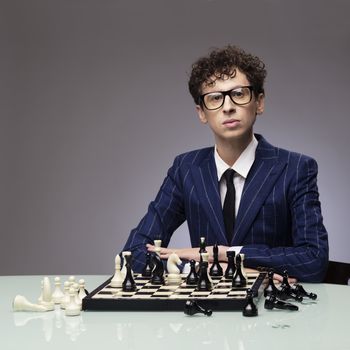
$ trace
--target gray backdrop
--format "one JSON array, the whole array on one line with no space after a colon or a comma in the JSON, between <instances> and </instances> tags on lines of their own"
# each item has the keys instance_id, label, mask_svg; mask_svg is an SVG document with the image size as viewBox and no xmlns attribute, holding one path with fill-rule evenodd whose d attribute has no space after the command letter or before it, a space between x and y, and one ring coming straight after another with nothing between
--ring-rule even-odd
<instances>
[{"instance_id":1,"label":"gray backdrop","mask_svg":"<svg viewBox=\"0 0 350 350\"><path fill-rule=\"evenodd\" d=\"M350 154L348 144L350 86L350 27L348 18L350 3L344 0L322 1L253 0L249 1L217 0L94 0L2 0L0 9L1 69L0 89L1 115L0 135L1 163L0 274L107 274L113 272L114 256L122 247L131 229L135 227L156 193L175 155L188 150L214 144L208 127L199 124L187 87L188 74L192 62L211 48L231 43L236 44L262 57L268 67L266 111L256 124L256 131L263 134L271 143L316 157L319 165L319 185L325 224L329 232L330 256L333 260L350 262L350 240L347 228L349 188L348 183ZM174 235L172 246L185 246L189 244L187 227L183 225Z\"/></svg>"}]
</instances>

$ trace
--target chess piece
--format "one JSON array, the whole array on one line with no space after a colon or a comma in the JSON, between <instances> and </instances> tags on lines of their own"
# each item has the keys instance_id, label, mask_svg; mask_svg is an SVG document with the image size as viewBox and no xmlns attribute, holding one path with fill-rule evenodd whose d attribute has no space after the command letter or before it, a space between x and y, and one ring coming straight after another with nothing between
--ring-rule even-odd
<instances>
[{"instance_id":1,"label":"chess piece","mask_svg":"<svg viewBox=\"0 0 350 350\"><path fill-rule=\"evenodd\" d=\"M152 254L152 262L154 265L155 266L152 272L151 283L157 285L163 285L165 284L164 277L164 266L162 261L160 257L157 253L153 253L155 254Z\"/></svg>"},{"instance_id":2,"label":"chess piece","mask_svg":"<svg viewBox=\"0 0 350 350\"><path fill-rule=\"evenodd\" d=\"M43 312L50 311L45 306L37 304L30 303L24 296L18 295L14 298L13 305L13 311L22 311L39 312Z\"/></svg>"},{"instance_id":3,"label":"chess piece","mask_svg":"<svg viewBox=\"0 0 350 350\"><path fill-rule=\"evenodd\" d=\"M274 276L274 272L271 268L268 273L268 283L264 290L264 297L271 296L269 295L273 295L277 296L279 292L277 288L274 283L273 276Z\"/></svg>"},{"instance_id":4,"label":"chess piece","mask_svg":"<svg viewBox=\"0 0 350 350\"><path fill-rule=\"evenodd\" d=\"M302 298L304 297L296 295L293 291L288 281L288 274L286 269L283 273L283 278L282 283L279 290L278 294L278 298L283 299L281 300L293 299L299 302L300 302L304 299Z\"/></svg>"},{"instance_id":5,"label":"chess piece","mask_svg":"<svg viewBox=\"0 0 350 350\"><path fill-rule=\"evenodd\" d=\"M156 254L158 254L159 257L160 255L162 240L154 240L154 246L155 246L154 250Z\"/></svg>"},{"instance_id":6,"label":"chess piece","mask_svg":"<svg viewBox=\"0 0 350 350\"><path fill-rule=\"evenodd\" d=\"M84 279L80 279L79 282L79 290L78 295L80 300L84 299L84 297L88 294L85 288L85 281Z\"/></svg>"},{"instance_id":7,"label":"chess piece","mask_svg":"<svg viewBox=\"0 0 350 350\"><path fill-rule=\"evenodd\" d=\"M68 316L76 316L80 315L81 311L81 304L80 306L77 302L76 304L76 292L73 286L69 290L70 301L69 302L65 309L65 315Z\"/></svg>"},{"instance_id":8,"label":"chess piece","mask_svg":"<svg viewBox=\"0 0 350 350\"><path fill-rule=\"evenodd\" d=\"M38 303L40 304L42 300L43 294L43 280L41 280L41 292L39 297L38 298Z\"/></svg>"},{"instance_id":9,"label":"chess piece","mask_svg":"<svg viewBox=\"0 0 350 350\"><path fill-rule=\"evenodd\" d=\"M154 266L153 265L151 261L151 253L147 252L146 255L146 262L142 272L142 276L145 277L151 277L152 275L152 271Z\"/></svg>"},{"instance_id":10,"label":"chess piece","mask_svg":"<svg viewBox=\"0 0 350 350\"><path fill-rule=\"evenodd\" d=\"M210 268L210 273L209 271L210 276L220 277L223 276L223 270L219 262L218 251L218 247L216 243L213 247L213 263L211 267Z\"/></svg>"},{"instance_id":11,"label":"chess piece","mask_svg":"<svg viewBox=\"0 0 350 350\"><path fill-rule=\"evenodd\" d=\"M61 309L65 309L68 304L70 300L69 291L70 287L70 283L69 281L65 281L64 284L64 295L62 299L61 300L61 306L60 304Z\"/></svg>"},{"instance_id":12,"label":"chess piece","mask_svg":"<svg viewBox=\"0 0 350 350\"><path fill-rule=\"evenodd\" d=\"M212 283L209 277L208 272L208 264L209 254L207 253L201 253L202 261L200 265L199 277L197 285L197 290L200 291L211 291L212 289Z\"/></svg>"},{"instance_id":13,"label":"chess piece","mask_svg":"<svg viewBox=\"0 0 350 350\"><path fill-rule=\"evenodd\" d=\"M198 281L198 275L196 271L196 264L195 260L190 260L190 271L186 279L186 284L189 285L197 285Z\"/></svg>"},{"instance_id":14,"label":"chess piece","mask_svg":"<svg viewBox=\"0 0 350 350\"><path fill-rule=\"evenodd\" d=\"M187 300L185 304L185 306L184 313L191 316L198 313L201 313L207 316L211 316L212 314L212 310L208 309L205 309L198 304L195 300Z\"/></svg>"},{"instance_id":15,"label":"chess piece","mask_svg":"<svg viewBox=\"0 0 350 350\"><path fill-rule=\"evenodd\" d=\"M125 257L126 273L125 278L122 284L122 290L125 292L132 292L136 290L137 289L135 281L134 282L131 266L131 258L132 260L131 252L130 254L126 254Z\"/></svg>"},{"instance_id":16,"label":"chess piece","mask_svg":"<svg viewBox=\"0 0 350 350\"><path fill-rule=\"evenodd\" d=\"M227 251L226 254L228 259L226 271L225 269L225 278L228 279L232 279L234 274L236 270L234 261L235 255L235 251Z\"/></svg>"},{"instance_id":17,"label":"chess piece","mask_svg":"<svg viewBox=\"0 0 350 350\"><path fill-rule=\"evenodd\" d=\"M272 294L265 299L265 301L264 305L265 309L271 310L275 308L276 309L288 310L293 311L297 311L299 307L290 303L279 300L276 297L276 295Z\"/></svg>"},{"instance_id":18,"label":"chess piece","mask_svg":"<svg viewBox=\"0 0 350 350\"><path fill-rule=\"evenodd\" d=\"M200 265L202 261L202 257L201 255L202 253L206 253L207 252L206 249L206 241L205 237L200 237L199 256L200 254Z\"/></svg>"},{"instance_id":19,"label":"chess piece","mask_svg":"<svg viewBox=\"0 0 350 350\"><path fill-rule=\"evenodd\" d=\"M56 304L60 304L63 297L64 297L64 293L62 292L61 287L60 277L55 277L54 281L55 285L55 288L53 293L52 294L52 299L55 305Z\"/></svg>"},{"instance_id":20,"label":"chess piece","mask_svg":"<svg viewBox=\"0 0 350 350\"><path fill-rule=\"evenodd\" d=\"M254 304L253 297L253 291L250 289L247 290L246 303L242 311L243 315L243 316L250 317L256 316L258 315L258 311L256 305Z\"/></svg>"},{"instance_id":21,"label":"chess piece","mask_svg":"<svg viewBox=\"0 0 350 350\"><path fill-rule=\"evenodd\" d=\"M294 284L294 286L292 288L293 293L300 297L305 297L309 298L313 300L316 300L317 298L317 294L313 293L309 293L305 290L301 284Z\"/></svg>"},{"instance_id":22,"label":"chess piece","mask_svg":"<svg viewBox=\"0 0 350 350\"><path fill-rule=\"evenodd\" d=\"M167 270L168 272L167 281L169 285L179 285L182 281L180 273L180 269L178 267L182 262L176 253L171 253L167 261Z\"/></svg>"},{"instance_id":23,"label":"chess piece","mask_svg":"<svg viewBox=\"0 0 350 350\"><path fill-rule=\"evenodd\" d=\"M247 285L247 281L245 277L242 272L242 261L241 256L242 255L238 254L235 259L236 263L236 271L232 279L232 287L244 287Z\"/></svg>"},{"instance_id":24,"label":"chess piece","mask_svg":"<svg viewBox=\"0 0 350 350\"><path fill-rule=\"evenodd\" d=\"M54 303L52 300L51 286L50 281L48 277L44 277L43 284L43 292L42 299L40 303L42 305L47 309L50 310L54 310Z\"/></svg>"},{"instance_id":25,"label":"chess piece","mask_svg":"<svg viewBox=\"0 0 350 350\"><path fill-rule=\"evenodd\" d=\"M115 258L115 272L111 281L110 285L114 288L121 288L122 286L122 284L125 278L125 276L121 271L121 259L119 254L117 254Z\"/></svg>"}]
</instances>

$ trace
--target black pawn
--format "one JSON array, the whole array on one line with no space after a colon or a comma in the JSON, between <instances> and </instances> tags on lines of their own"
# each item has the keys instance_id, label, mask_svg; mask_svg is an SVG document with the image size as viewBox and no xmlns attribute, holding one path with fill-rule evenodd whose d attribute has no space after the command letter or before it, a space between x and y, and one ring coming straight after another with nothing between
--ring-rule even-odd
<instances>
[{"instance_id":1,"label":"black pawn","mask_svg":"<svg viewBox=\"0 0 350 350\"><path fill-rule=\"evenodd\" d=\"M269 310L276 309L288 310L293 311L298 311L298 306L294 305L290 303L279 300L275 297L277 296L272 294L265 299L264 307Z\"/></svg>"},{"instance_id":2,"label":"black pawn","mask_svg":"<svg viewBox=\"0 0 350 350\"><path fill-rule=\"evenodd\" d=\"M247 280L243 274L242 269L242 259L240 254L239 253L236 257L236 271L232 279L232 287L239 287L237 288L245 287L247 284Z\"/></svg>"},{"instance_id":3,"label":"black pawn","mask_svg":"<svg viewBox=\"0 0 350 350\"><path fill-rule=\"evenodd\" d=\"M309 298L313 300L316 300L317 298L317 294L313 293L309 293L304 289L302 285L298 284L296 284L292 287L292 291L298 296L301 297L305 297Z\"/></svg>"},{"instance_id":4,"label":"black pawn","mask_svg":"<svg viewBox=\"0 0 350 350\"><path fill-rule=\"evenodd\" d=\"M227 251L226 253L228 260L227 267L225 273L225 278L228 279L232 279L235 272L236 271L234 259L235 257L235 252L233 251Z\"/></svg>"},{"instance_id":5,"label":"black pawn","mask_svg":"<svg viewBox=\"0 0 350 350\"><path fill-rule=\"evenodd\" d=\"M199 277L196 271L196 264L195 260L190 260L190 271L186 279L186 284L189 285L197 285Z\"/></svg>"},{"instance_id":6,"label":"black pawn","mask_svg":"<svg viewBox=\"0 0 350 350\"><path fill-rule=\"evenodd\" d=\"M196 301L192 300L187 300L185 306L184 313L191 316L198 313L201 313L205 315L210 316L212 315L212 310L208 309L205 309L199 305L198 304Z\"/></svg>"},{"instance_id":7,"label":"black pawn","mask_svg":"<svg viewBox=\"0 0 350 350\"><path fill-rule=\"evenodd\" d=\"M142 276L145 277L151 277L152 275L152 271L154 266L153 265L151 261L151 255L148 251L146 254L146 262L144 267L142 271Z\"/></svg>"},{"instance_id":8,"label":"black pawn","mask_svg":"<svg viewBox=\"0 0 350 350\"><path fill-rule=\"evenodd\" d=\"M283 273L283 278L278 295L279 298L283 300L292 299L296 300L296 301L300 302L304 299L302 298L304 297L296 295L293 291L288 281L288 274L286 270Z\"/></svg>"},{"instance_id":9,"label":"black pawn","mask_svg":"<svg viewBox=\"0 0 350 350\"><path fill-rule=\"evenodd\" d=\"M122 284L122 290L125 292L131 292L136 291L137 287L136 288L136 284L133 278L131 267L131 255L125 255L126 273L126 275L124 280Z\"/></svg>"},{"instance_id":10,"label":"black pawn","mask_svg":"<svg viewBox=\"0 0 350 350\"><path fill-rule=\"evenodd\" d=\"M205 253L207 252L206 249L206 241L205 237L200 237L200 244L199 249L200 247L199 251L200 257L200 264L202 261L202 257L201 253Z\"/></svg>"},{"instance_id":11,"label":"black pawn","mask_svg":"<svg viewBox=\"0 0 350 350\"><path fill-rule=\"evenodd\" d=\"M223 270L221 266L220 266L218 254L218 247L216 243L213 248L213 263L211 267L209 272L210 276L213 276L218 277L223 276Z\"/></svg>"},{"instance_id":12,"label":"black pawn","mask_svg":"<svg viewBox=\"0 0 350 350\"><path fill-rule=\"evenodd\" d=\"M266 297L270 295L274 295L277 296L278 292L279 292L277 288L274 283L273 277L274 275L274 271L272 270L271 269L268 273L268 283L264 290L264 297Z\"/></svg>"},{"instance_id":13,"label":"black pawn","mask_svg":"<svg viewBox=\"0 0 350 350\"><path fill-rule=\"evenodd\" d=\"M201 266L200 264L199 279L197 285L197 290L200 291L211 291L212 289L212 283L209 278L208 273L208 262L206 261L202 261Z\"/></svg>"},{"instance_id":14,"label":"black pawn","mask_svg":"<svg viewBox=\"0 0 350 350\"><path fill-rule=\"evenodd\" d=\"M243 316L250 317L257 316L258 314L258 310L253 300L253 291L250 289L248 289L247 292L246 300L246 304L243 309Z\"/></svg>"}]
</instances>

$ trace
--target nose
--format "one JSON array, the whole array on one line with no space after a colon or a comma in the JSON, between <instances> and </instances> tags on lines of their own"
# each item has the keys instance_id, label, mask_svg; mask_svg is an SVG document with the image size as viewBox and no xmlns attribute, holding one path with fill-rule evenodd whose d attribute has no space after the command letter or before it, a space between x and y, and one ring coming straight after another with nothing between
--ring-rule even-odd
<instances>
[{"instance_id":1,"label":"nose","mask_svg":"<svg viewBox=\"0 0 350 350\"><path fill-rule=\"evenodd\" d=\"M224 98L223 108L223 112L226 113L231 113L235 111L236 110L236 106L231 99L230 96L226 95Z\"/></svg>"}]
</instances>

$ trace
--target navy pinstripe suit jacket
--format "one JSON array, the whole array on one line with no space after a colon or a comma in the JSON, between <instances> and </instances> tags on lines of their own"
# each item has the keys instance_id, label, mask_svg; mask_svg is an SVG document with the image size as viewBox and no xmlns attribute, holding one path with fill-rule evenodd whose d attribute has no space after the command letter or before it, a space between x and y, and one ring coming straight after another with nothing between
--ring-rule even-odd
<instances>
[{"instance_id":1,"label":"navy pinstripe suit jacket","mask_svg":"<svg viewBox=\"0 0 350 350\"><path fill-rule=\"evenodd\" d=\"M286 268L290 274L302 281L317 282L322 280L326 271L328 260L328 239L322 218L317 185L317 163L312 158L271 146L261 135L256 135L258 142L255 160L245 182L234 230L234 236L230 243L226 238L213 147L193 151L177 156L164 181L155 200L149 204L148 211L137 227L133 229L124 248L133 252L133 267L136 272L143 269L147 242L153 244L153 240L160 238L163 242L162 246L167 246L173 233L183 222L187 220L192 247L199 247L200 236L205 236L208 245L243 246L242 251L245 255L245 265L249 267L272 267L280 273Z\"/></svg>"}]
</instances>

